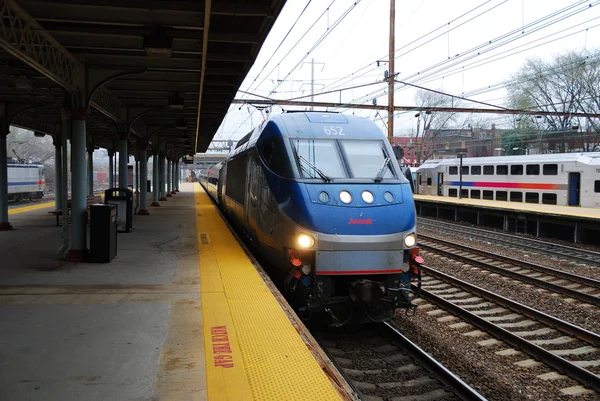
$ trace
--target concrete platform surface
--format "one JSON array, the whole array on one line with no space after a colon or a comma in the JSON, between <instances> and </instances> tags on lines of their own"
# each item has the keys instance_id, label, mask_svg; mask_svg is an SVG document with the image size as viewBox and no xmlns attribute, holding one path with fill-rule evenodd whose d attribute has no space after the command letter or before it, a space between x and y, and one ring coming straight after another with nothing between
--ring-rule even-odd
<instances>
[{"instance_id":1,"label":"concrete platform surface","mask_svg":"<svg viewBox=\"0 0 600 401\"><path fill-rule=\"evenodd\" d=\"M193 186L184 184L179 193L157 208L150 208L151 216L134 216L132 233L118 233L118 254L111 264L69 263L56 260L55 255L62 242L60 227L55 227L55 218L49 214L50 207L31 210L24 213L11 213L10 222L17 230L0 233L0 401L59 400L109 400L130 401L153 400L203 400L207 398L197 242Z\"/></svg>"}]
</instances>

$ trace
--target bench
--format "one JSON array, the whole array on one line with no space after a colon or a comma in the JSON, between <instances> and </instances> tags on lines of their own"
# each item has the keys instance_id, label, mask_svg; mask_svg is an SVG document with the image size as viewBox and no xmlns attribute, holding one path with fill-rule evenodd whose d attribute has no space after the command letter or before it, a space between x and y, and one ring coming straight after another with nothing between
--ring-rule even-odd
<instances>
[{"instance_id":1,"label":"bench","mask_svg":"<svg viewBox=\"0 0 600 401\"><path fill-rule=\"evenodd\" d=\"M90 206L97 203L102 203L102 198L99 196L87 196L86 201L86 207L89 212L89 206ZM47 212L49 213L55 216L56 216L56 226L60 225L59 221L59 217L63 215L63 210L61 209L55 209L57 210ZM71 199L69 199L67 203L67 217L70 213L71 209Z\"/></svg>"}]
</instances>

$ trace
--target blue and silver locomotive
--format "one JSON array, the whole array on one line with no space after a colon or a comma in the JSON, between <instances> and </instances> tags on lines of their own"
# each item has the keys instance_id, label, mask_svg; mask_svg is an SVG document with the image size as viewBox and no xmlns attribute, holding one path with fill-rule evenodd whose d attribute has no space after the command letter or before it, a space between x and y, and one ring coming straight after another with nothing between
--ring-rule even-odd
<instances>
[{"instance_id":1,"label":"blue and silver locomotive","mask_svg":"<svg viewBox=\"0 0 600 401\"><path fill-rule=\"evenodd\" d=\"M249 239L254 249L284 273L283 290L302 318L324 311L334 325L345 324L358 309L372 320L385 319L397 308L409 308L415 295L410 284L416 280L420 287L420 261L416 244L416 212L409 183L401 171L392 149L381 130L369 119L335 113L313 112L289 112L273 116L241 139L225 161L206 170L201 179L202 184L228 217Z\"/></svg>"}]
</instances>

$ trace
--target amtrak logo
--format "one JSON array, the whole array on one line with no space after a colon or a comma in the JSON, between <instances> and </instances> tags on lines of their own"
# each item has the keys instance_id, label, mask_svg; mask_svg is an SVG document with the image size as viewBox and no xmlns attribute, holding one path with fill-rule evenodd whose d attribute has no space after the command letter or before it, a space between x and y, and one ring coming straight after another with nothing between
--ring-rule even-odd
<instances>
[{"instance_id":1,"label":"amtrak logo","mask_svg":"<svg viewBox=\"0 0 600 401\"><path fill-rule=\"evenodd\" d=\"M361 219L363 218L356 219L350 218L349 223L350 224L370 225L373 224L372 220L371 218L365 219Z\"/></svg>"}]
</instances>

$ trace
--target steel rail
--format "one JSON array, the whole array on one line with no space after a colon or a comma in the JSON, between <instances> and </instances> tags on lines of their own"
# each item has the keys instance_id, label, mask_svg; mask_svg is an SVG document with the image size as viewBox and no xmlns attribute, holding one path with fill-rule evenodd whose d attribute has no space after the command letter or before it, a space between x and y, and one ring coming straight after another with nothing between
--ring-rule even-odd
<instances>
[{"instance_id":1,"label":"steel rail","mask_svg":"<svg viewBox=\"0 0 600 401\"><path fill-rule=\"evenodd\" d=\"M433 358L426 352L406 337L392 325L388 322L383 322L384 327L393 334L396 341L400 342L404 350L423 367L430 372L452 392L463 400L487 400L484 397L448 369Z\"/></svg>"},{"instance_id":2,"label":"steel rail","mask_svg":"<svg viewBox=\"0 0 600 401\"><path fill-rule=\"evenodd\" d=\"M436 220L423 217L418 217L418 226L432 226L436 228L443 227L444 230L457 233L461 236L470 235L487 239L493 239L497 242L513 245L518 244L519 248L537 252L543 251L555 255L562 257L567 257L571 260L575 259L582 262L591 263L600 265L600 253L583 249L552 243L545 242L540 240L532 239L505 233L501 233L478 228L461 226L444 222L443 224ZM468 232L464 232L467 227Z\"/></svg>"},{"instance_id":3,"label":"steel rail","mask_svg":"<svg viewBox=\"0 0 600 401\"><path fill-rule=\"evenodd\" d=\"M427 249L433 252L447 256L453 259L458 260L471 265L481 267L499 274L510 277L514 279L559 293L569 297L574 298L600 307L600 297L595 296L567 288L563 286L554 284L522 274L498 267L492 264L476 260L469 257L455 254L449 251L442 250L431 245L424 244L421 241L420 245L422 249Z\"/></svg>"},{"instance_id":4,"label":"steel rail","mask_svg":"<svg viewBox=\"0 0 600 401\"><path fill-rule=\"evenodd\" d=\"M513 258L460 244L456 244L448 241L425 235L420 235L419 238L423 238L430 240L452 247L457 248L463 251L477 254L483 257L496 260L500 262L518 266L528 269L548 274L599 289L600 289L600 281L588 277L577 275L542 265Z\"/></svg>"},{"instance_id":5,"label":"steel rail","mask_svg":"<svg viewBox=\"0 0 600 401\"><path fill-rule=\"evenodd\" d=\"M434 269L430 267L424 266L424 270L428 275L449 283L455 286L477 295L487 300L498 304L523 315L531 319L555 328L597 347L600 347L600 335L568 322L557 318L512 300L456 278Z\"/></svg>"},{"instance_id":6,"label":"steel rail","mask_svg":"<svg viewBox=\"0 0 600 401\"><path fill-rule=\"evenodd\" d=\"M577 381L585 386L600 392L600 377L589 371L573 364L567 360L548 351L484 319L428 291L422 289L421 293L423 297L436 304L449 312L458 316L462 319L500 339L513 347L526 353L527 354ZM425 271L431 271L431 268L424 266Z\"/></svg>"}]
</instances>

